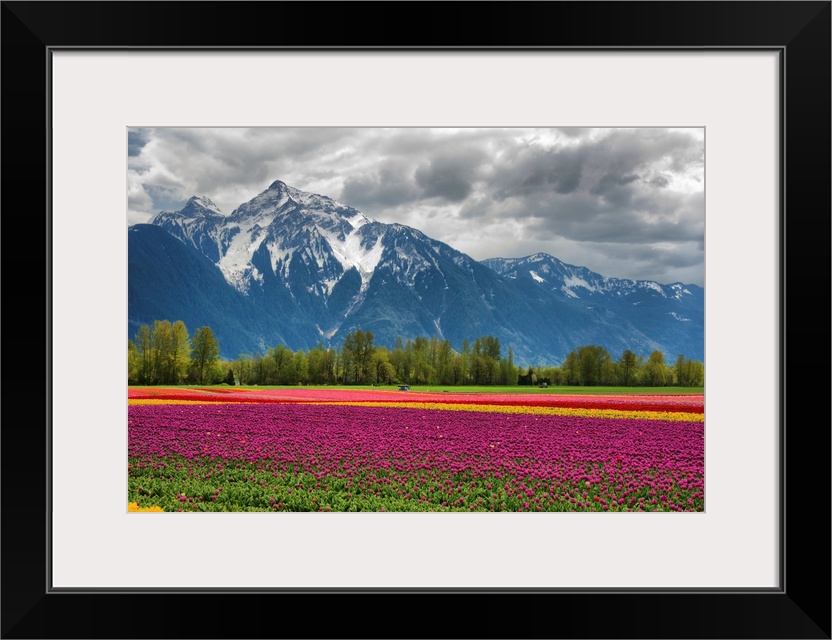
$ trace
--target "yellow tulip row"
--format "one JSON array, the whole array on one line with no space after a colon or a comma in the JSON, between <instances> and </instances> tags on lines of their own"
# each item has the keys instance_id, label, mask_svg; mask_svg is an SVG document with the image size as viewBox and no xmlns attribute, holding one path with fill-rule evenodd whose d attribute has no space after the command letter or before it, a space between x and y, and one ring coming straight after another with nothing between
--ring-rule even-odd
<instances>
[{"instance_id":1,"label":"yellow tulip row","mask_svg":"<svg viewBox=\"0 0 832 640\"><path fill-rule=\"evenodd\" d=\"M411 402L382 402L362 401L352 402L346 401L336 403L309 402L303 404L334 404L350 406L409 408L432 410L467 411L520 414L567 416L602 418L638 419L689 422L705 422L703 413L644 411L634 411L602 409L506 405L478 404L455 404Z\"/></svg>"},{"instance_id":2,"label":"yellow tulip row","mask_svg":"<svg viewBox=\"0 0 832 640\"><path fill-rule=\"evenodd\" d=\"M128 502L128 512L165 512L161 507L157 506L143 507L139 507L137 502Z\"/></svg>"}]
</instances>

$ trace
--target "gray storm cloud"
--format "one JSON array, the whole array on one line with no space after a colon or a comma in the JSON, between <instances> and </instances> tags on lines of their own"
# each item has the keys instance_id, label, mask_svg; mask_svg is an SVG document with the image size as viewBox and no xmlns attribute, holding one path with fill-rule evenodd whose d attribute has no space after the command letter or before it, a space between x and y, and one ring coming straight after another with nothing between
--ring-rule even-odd
<instances>
[{"instance_id":1,"label":"gray storm cloud","mask_svg":"<svg viewBox=\"0 0 832 640\"><path fill-rule=\"evenodd\" d=\"M541 251L609 276L704 283L704 129L537 129L301 128L245 129L157 128L128 130L128 221L143 222L160 210L180 208L191 195L208 195L226 214L279 179L298 188L328 195L381 221L407 223L480 259L496 256L517 257Z\"/></svg>"}]
</instances>

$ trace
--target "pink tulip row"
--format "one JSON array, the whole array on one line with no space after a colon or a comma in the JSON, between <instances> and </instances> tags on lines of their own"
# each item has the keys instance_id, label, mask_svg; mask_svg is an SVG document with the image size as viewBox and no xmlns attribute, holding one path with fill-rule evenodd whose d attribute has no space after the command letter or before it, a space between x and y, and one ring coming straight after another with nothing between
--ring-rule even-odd
<instances>
[{"instance_id":1,"label":"pink tulip row","mask_svg":"<svg viewBox=\"0 0 832 640\"><path fill-rule=\"evenodd\" d=\"M524 494L533 505L560 502L579 510L638 509L702 510L704 501L704 425L700 422L616 419L545 415L431 411L405 408L296 404L236 404L189 404L129 406L129 459L139 466L151 466L162 474L167 466L188 467L203 480L213 478L220 481L241 464L273 470L274 474L312 474L319 485L335 482L360 481L368 492L374 486L397 482L408 488L408 496L424 484L426 504L448 503L448 481L485 485L495 501ZM438 490L443 500L433 502L429 496Z\"/></svg>"}]
</instances>

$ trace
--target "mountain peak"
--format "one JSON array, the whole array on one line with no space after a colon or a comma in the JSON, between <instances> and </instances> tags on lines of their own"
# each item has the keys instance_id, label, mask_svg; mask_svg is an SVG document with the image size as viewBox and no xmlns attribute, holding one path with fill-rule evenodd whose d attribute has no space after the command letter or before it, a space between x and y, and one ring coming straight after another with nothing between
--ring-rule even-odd
<instances>
[{"instance_id":1,"label":"mountain peak","mask_svg":"<svg viewBox=\"0 0 832 640\"><path fill-rule=\"evenodd\" d=\"M218 206L209 198L204 196L199 196L193 195L186 203L186 204L181 211L183 213L195 215L206 214L223 215Z\"/></svg>"},{"instance_id":2,"label":"mountain peak","mask_svg":"<svg viewBox=\"0 0 832 640\"><path fill-rule=\"evenodd\" d=\"M319 204L317 203L332 201L326 196L307 192L289 185L281 180L275 179L267 188L248 202L256 202L260 203L267 202L273 203L278 202L284 203L289 200L300 205Z\"/></svg>"},{"instance_id":3,"label":"mountain peak","mask_svg":"<svg viewBox=\"0 0 832 640\"><path fill-rule=\"evenodd\" d=\"M542 252L538 252L531 255L525 259L529 261L537 262L549 259L553 259L552 255Z\"/></svg>"},{"instance_id":4,"label":"mountain peak","mask_svg":"<svg viewBox=\"0 0 832 640\"><path fill-rule=\"evenodd\" d=\"M233 211L231 217L237 219L257 220L261 227L267 226L278 217L288 213L294 217L303 216L322 217L331 221L344 220L354 229L374 221L355 209L338 202L328 196L302 190L289 185L282 180L276 179L263 191Z\"/></svg>"},{"instance_id":5,"label":"mountain peak","mask_svg":"<svg viewBox=\"0 0 832 640\"><path fill-rule=\"evenodd\" d=\"M259 195L267 195L271 197L277 195L290 197L297 201L306 200L313 197L315 198L330 199L324 196L304 191L288 184L281 180L276 179Z\"/></svg>"}]
</instances>

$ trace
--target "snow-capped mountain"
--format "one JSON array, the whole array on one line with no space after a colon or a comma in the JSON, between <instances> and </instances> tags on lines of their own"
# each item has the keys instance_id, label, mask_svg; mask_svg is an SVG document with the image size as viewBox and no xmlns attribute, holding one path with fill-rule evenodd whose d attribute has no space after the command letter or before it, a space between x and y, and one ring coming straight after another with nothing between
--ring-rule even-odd
<instances>
[{"instance_id":1,"label":"snow-capped mountain","mask_svg":"<svg viewBox=\"0 0 832 640\"><path fill-rule=\"evenodd\" d=\"M636 295L645 291L667 299L675 299L681 301L690 296L695 296L692 290L698 288L677 283L663 285L653 281L620 279L602 276L586 268L567 264L550 255L543 253L538 253L522 258L490 258L482 262L507 279L514 280L529 278L541 288L550 291L555 294L573 298L589 298L594 295L618 297L619 298Z\"/></svg>"},{"instance_id":2,"label":"snow-capped mountain","mask_svg":"<svg viewBox=\"0 0 832 640\"><path fill-rule=\"evenodd\" d=\"M269 271L289 281L290 267L296 256L308 267L315 263L320 279L313 284L313 293L326 299L331 296L334 287L349 269L356 268L365 289L380 256L380 238L384 228L356 210L338 203L327 197L302 192L276 180L269 188L231 213L228 217L222 215L216 207L203 206L211 200L194 196L180 212L161 212L151 222L199 250L215 262L227 281L242 293L249 293L254 285L263 283L264 271ZM268 266L262 264L263 257L267 257Z\"/></svg>"},{"instance_id":3,"label":"snow-capped mountain","mask_svg":"<svg viewBox=\"0 0 832 640\"><path fill-rule=\"evenodd\" d=\"M640 353L658 348L671 358L680 353L690 358L704 360L704 290L699 286L680 283L662 284L647 280L631 280L602 276L584 267L567 264L548 254L538 253L527 257L514 259L496 258L488 259L483 262L529 297L537 297L541 304L554 310L567 301L573 304L583 304L587 309L600 308L610 310L621 320L636 328L650 340L627 348ZM607 347L615 358L616 351Z\"/></svg>"},{"instance_id":4,"label":"snow-capped mountain","mask_svg":"<svg viewBox=\"0 0 832 640\"><path fill-rule=\"evenodd\" d=\"M226 357L255 352L281 341L291 349L311 348L319 342L338 345L346 334L357 329L373 331L377 344L393 345L397 337L436 336L449 340L457 350L463 341L490 334L513 346L519 363L559 362L571 349L586 344L603 344L615 358L625 347L646 354L654 348L702 360L704 345L702 288L607 278L542 253L519 259L492 259L480 262L410 227L373 221L357 210L325 196L303 192L278 181L226 216L208 198L193 196L179 212L161 212L147 225L134 225L129 233L130 337L139 325L161 316L184 320L187 326L214 325L198 317L222 312L225 335L215 329ZM201 283L185 283L165 256L172 252L198 276ZM185 288L198 303L188 309L177 304L175 291ZM152 298L160 287L171 293L166 314ZM185 246L175 249L158 234L161 229ZM233 289L235 304L217 303L218 296L229 299L225 288Z\"/></svg>"}]
</instances>

